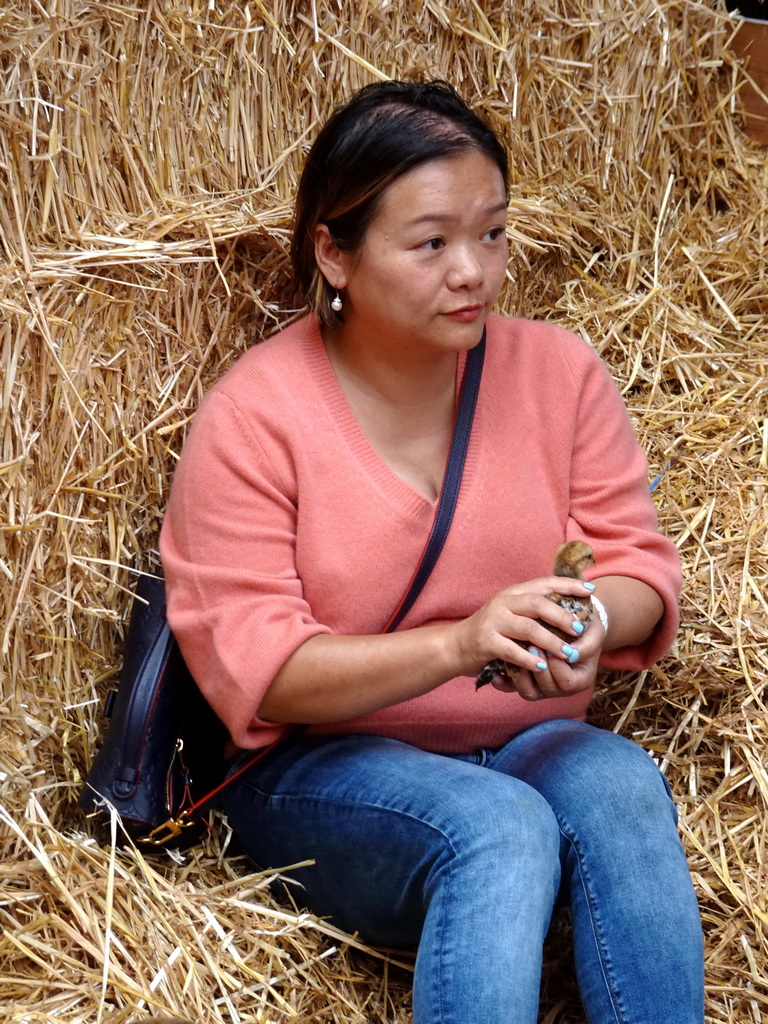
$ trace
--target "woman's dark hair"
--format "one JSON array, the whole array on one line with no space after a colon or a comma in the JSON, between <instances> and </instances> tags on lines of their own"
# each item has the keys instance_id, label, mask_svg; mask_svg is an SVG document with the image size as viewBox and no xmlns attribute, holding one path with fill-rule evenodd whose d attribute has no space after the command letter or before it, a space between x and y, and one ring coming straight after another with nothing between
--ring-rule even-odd
<instances>
[{"instance_id":1,"label":"woman's dark hair","mask_svg":"<svg viewBox=\"0 0 768 1024\"><path fill-rule=\"evenodd\" d=\"M329 305L334 293L321 275L315 260L314 235L316 225L325 223L336 246L346 253L359 249L386 190L392 182L421 163L470 150L484 153L498 166L507 189L508 161L506 152L493 130L463 101L453 87L443 81L416 82L390 81L366 86L333 113L320 132L307 157L298 188L291 253L296 293L328 324L338 318Z\"/></svg>"}]
</instances>

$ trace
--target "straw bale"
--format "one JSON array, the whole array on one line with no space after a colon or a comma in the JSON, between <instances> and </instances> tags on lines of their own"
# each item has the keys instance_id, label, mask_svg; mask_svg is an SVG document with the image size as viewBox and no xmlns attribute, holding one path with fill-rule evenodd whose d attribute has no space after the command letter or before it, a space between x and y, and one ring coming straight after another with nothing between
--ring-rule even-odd
<instances>
[{"instance_id":1,"label":"straw bale","mask_svg":"<svg viewBox=\"0 0 768 1024\"><path fill-rule=\"evenodd\" d=\"M367 81L412 73L447 77L495 123L512 153L511 261L501 309L556 320L590 339L615 373L649 458L661 526L678 545L686 575L682 627L675 649L652 671L608 680L594 703L594 720L636 739L655 756L674 788L705 927L709 1024L759 1022L768 1012L768 801L766 689L768 662L768 159L743 132L738 93L746 78L729 45L735 23L720 5L684 0L549 1L427 0L419 4L310 0L149 0L144 4L90 0L15 0L0 12L0 707L4 740L0 754L0 1002L9 1021L41 1024L94 1021L121 1024L159 1013L202 1021L407 1021L411 960L371 950L270 894L267 875L256 875L230 850L224 822L200 847L173 859L102 847L71 809L102 731L101 702L118 670L124 623L135 574L152 565L169 479L200 396L241 351L292 318L287 251L294 185L305 148L331 105ZM564 922L558 922L548 947L542 1019L553 1024L579 1020Z\"/></svg>"}]
</instances>

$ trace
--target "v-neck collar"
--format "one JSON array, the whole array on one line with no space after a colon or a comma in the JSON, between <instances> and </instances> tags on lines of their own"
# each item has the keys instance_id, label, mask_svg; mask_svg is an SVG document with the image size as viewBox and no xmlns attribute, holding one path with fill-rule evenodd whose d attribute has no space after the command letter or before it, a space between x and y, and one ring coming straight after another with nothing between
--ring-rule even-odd
<instances>
[{"instance_id":1,"label":"v-neck collar","mask_svg":"<svg viewBox=\"0 0 768 1024\"><path fill-rule=\"evenodd\" d=\"M312 318L306 336L306 358L314 380L336 426L361 468L388 500L408 516L433 518L440 499L432 501L399 476L386 462L375 449L364 432L354 414L333 368L323 341L319 323L316 318ZM467 353L460 352L457 363L456 399L457 403L466 364ZM474 461L475 434L473 430L464 470L465 479Z\"/></svg>"}]
</instances>

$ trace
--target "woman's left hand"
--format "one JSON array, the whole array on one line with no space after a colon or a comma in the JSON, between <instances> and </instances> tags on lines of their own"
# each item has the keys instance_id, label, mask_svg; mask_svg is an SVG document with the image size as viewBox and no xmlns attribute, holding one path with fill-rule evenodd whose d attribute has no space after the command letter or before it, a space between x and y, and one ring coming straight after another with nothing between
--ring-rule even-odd
<instances>
[{"instance_id":1,"label":"woman's left hand","mask_svg":"<svg viewBox=\"0 0 768 1024\"><path fill-rule=\"evenodd\" d=\"M534 701L551 697L566 697L594 686L599 660L606 634L599 617L595 615L581 638L568 640L569 645L579 653L578 660L572 664L557 658L544 656L548 669L534 674L521 668L511 678L497 677L492 683L497 689L507 692L518 692L525 700Z\"/></svg>"},{"instance_id":2,"label":"woman's left hand","mask_svg":"<svg viewBox=\"0 0 768 1024\"><path fill-rule=\"evenodd\" d=\"M643 581L623 576L605 576L597 580L596 596L600 597L607 612L609 623L609 634L607 638L599 616L595 614L581 638L568 640L568 644L580 653L578 661L572 664L555 657L545 658L548 668L539 674L520 669L509 682L498 676L493 683L497 688L509 692L517 691L524 699L533 701L548 697L563 697L586 690L594 684L601 652L641 644L648 638L663 614L664 606L660 595Z\"/></svg>"}]
</instances>

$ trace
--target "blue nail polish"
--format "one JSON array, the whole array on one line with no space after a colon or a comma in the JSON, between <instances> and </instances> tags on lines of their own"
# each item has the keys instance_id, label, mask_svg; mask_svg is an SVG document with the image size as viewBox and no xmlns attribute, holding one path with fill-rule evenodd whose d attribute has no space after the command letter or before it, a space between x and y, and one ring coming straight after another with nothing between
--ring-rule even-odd
<instances>
[{"instance_id":1,"label":"blue nail polish","mask_svg":"<svg viewBox=\"0 0 768 1024\"><path fill-rule=\"evenodd\" d=\"M547 667L545 662L539 661L537 664L537 669L540 671L544 671Z\"/></svg>"},{"instance_id":2,"label":"blue nail polish","mask_svg":"<svg viewBox=\"0 0 768 1024\"><path fill-rule=\"evenodd\" d=\"M567 659L569 664L575 664L579 659L579 651L574 649L572 653Z\"/></svg>"},{"instance_id":3,"label":"blue nail polish","mask_svg":"<svg viewBox=\"0 0 768 1024\"><path fill-rule=\"evenodd\" d=\"M577 634L581 634L584 630L584 624L577 620L574 620L572 627Z\"/></svg>"},{"instance_id":4,"label":"blue nail polish","mask_svg":"<svg viewBox=\"0 0 768 1024\"><path fill-rule=\"evenodd\" d=\"M540 652L537 647L530 647L529 649L530 653L537 657L539 656Z\"/></svg>"},{"instance_id":5,"label":"blue nail polish","mask_svg":"<svg viewBox=\"0 0 768 1024\"><path fill-rule=\"evenodd\" d=\"M563 654L567 657L569 657L575 653L576 653L573 648L566 644L567 645L563 645L561 649Z\"/></svg>"},{"instance_id":6,"label":"blue nail polish","mask_svg":"<svg viewBox=\"0 0 768 1024\"><path fill-rule=\"evenodd\" d=\"M584 587L593 592L596 588L596 584L589 582L584 582Z\"/></svg>"}]
</instances>

